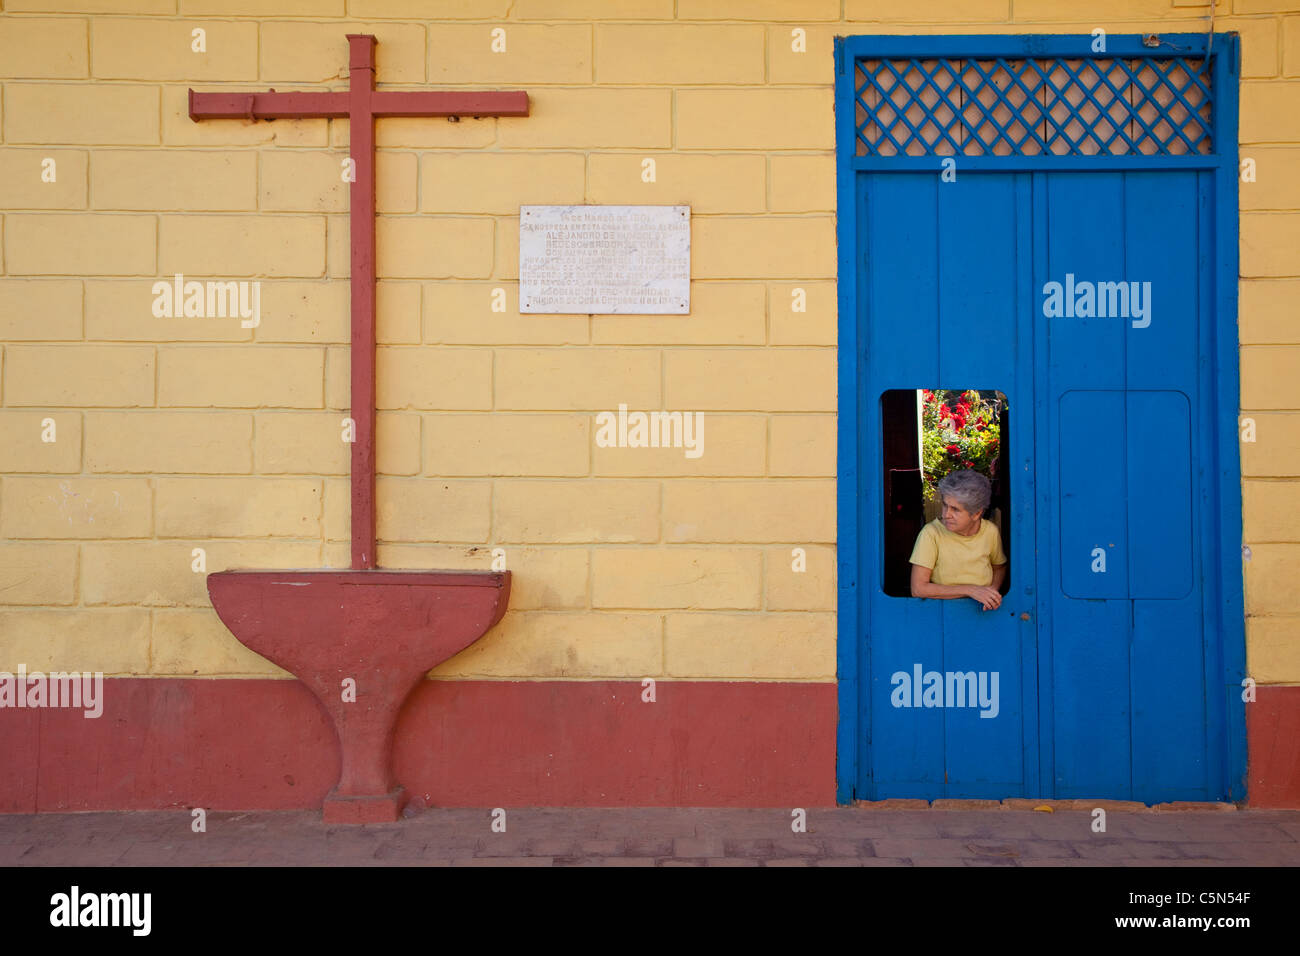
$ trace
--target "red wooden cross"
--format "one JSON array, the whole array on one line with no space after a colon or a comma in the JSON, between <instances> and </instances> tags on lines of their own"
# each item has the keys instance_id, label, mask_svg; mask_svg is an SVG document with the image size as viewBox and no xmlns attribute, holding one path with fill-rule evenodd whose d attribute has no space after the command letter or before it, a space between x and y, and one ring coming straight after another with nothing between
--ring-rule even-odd
<instances>
[{"instance_id":1,"label":"red wooden cross","mask_svg":"<svg viewBox=\"0 0 1300 956\"><path fill-rule=\"evenodd\" d=\"M350 75L348 91L240 93L189 93L189 114L192 120L241 117L251 119L348 117L350 124L350 157L356 165L350 192L351 266L351 416L357 425L351 458L351 537L352 569L360 570L375 567L375 282L375 163L374 121L376 117L453 116L528 116L529 100L525 91L375 91L374 54L376 38L372 35L348 34Z\"/></svg>"}]
</instances>

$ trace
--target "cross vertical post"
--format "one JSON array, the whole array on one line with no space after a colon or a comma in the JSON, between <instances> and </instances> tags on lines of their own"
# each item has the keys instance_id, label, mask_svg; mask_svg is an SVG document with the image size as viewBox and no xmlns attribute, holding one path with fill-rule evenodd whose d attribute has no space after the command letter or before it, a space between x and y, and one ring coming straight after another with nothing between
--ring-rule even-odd
<instances>
[{"instance_id":1,"label":"cross vertical post","mask_svg":"<svg viewBox=\"0 0 1300 956\"><path fill-rule=\"evenodd\" d=\"M376 302L375 151L373 103L375 36L349 34L349 147L355 175L350 189L351 297L350 413L357 430L351 451L351 565L356 571L375 567L376 527L375 494L376 470L375 453L376 397L375 380ZM358 349L356 343L368 343L368 348Z\"/></svg>"}]
</instances>

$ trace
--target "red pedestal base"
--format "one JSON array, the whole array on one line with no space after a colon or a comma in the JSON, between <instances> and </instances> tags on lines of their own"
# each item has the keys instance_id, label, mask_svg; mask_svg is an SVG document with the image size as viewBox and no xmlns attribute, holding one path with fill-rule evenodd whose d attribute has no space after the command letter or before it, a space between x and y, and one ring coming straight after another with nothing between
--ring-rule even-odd
<instances>
[{"instance_id":1,"label":"red pedestal base","mask_svg":"<svg viewBox=\"0 0 1300 956\"><path fill-rule=\"evenodd\" d=\"M331 792L325 799L323 807L323 823L330 824L392 823L399 820L403 809L409 800L409 796L403 787L398 787L387 794L376 796L347 796Z\"/></svg>"},{"instance_id":2,"label":"red pedestal base","mask_svg":"<svg viewBox=\"0 0 1300 956\"><path fill-rule=\"evenodd\" d=\"M225 571L208 576L208 590L217 613L238 641L295 675L309 687L331 716L341 744L340 780L325 802L326 822L392 822L406 801L391 768L393 731L402 702L431 669L477 640L504 615L509 596L510 572L300 571Z\"/></svg>"}]
</instances>

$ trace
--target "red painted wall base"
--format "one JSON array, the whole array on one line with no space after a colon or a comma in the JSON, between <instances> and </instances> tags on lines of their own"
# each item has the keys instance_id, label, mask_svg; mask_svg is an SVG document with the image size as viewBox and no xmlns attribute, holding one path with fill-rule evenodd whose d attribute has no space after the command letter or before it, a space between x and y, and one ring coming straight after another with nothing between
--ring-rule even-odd
<instances>
[{"instance_id":1,"label":"red painted wall base","mask_svg":"<svg viewBox=\"0 0 1300 956\"><path fill-rule=\"evenodd\" d=\"M642 703L640 681L558 682L434 681L417 688L399 717L394 755L395 772L417 806L826 806L834 804L836 687L828 683L658 682L656 703ZM103 716L90 720L71 710L0 709L0 812L123 810L201 807L209 809L318 809L339 772L338 741L319 702L296 680L106 679ZM1300 808L1300 687L1261 687L1248 712L1250 806Z\"/></svg>"},{"instance_id":2,"label":"red painted wall base","mask_svg":"<svg viewBox=\"0 0 1300 956\"><path fill-rule=\"evenodd\" d=\"M1249 806L1265 808L1300 808L1300 686L1258 687L1256 702L1246 704L1248 761L1247 786Z\"/></svg>"},{"instance_id":3,"label":"red painted wall base","mask_svg":"<svg viewBox=\"0 0 1300 956\"><path fill-rule=\"evenodd\" d=\"M834 804L836 699L834 683L658 682L655 703L642 703L640 681L559 682L427 681L412 694L397 721L393 761L396 774L417 806L826 806ZM297 680L105 679L103 716L92 720L70 710L0 710L0 812L70 811L202 807L206 809L318 809L340 773L337 737L319 702Z\"/></svg>"}]
</instances>

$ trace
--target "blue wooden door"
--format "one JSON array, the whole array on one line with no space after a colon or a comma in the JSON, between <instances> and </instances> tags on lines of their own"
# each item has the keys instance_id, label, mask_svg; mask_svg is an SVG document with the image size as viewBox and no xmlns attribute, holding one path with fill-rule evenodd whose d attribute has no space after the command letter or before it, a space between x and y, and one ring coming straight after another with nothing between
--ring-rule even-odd
<instances>
[{"instance_id":1,"label":"blue wooden door","mask_svg":"<svg viewBox=\"0 0 1300 956\"><path fill-rule=\"evenodd\" d=\"M1215 71L1167 51L1157 63L1137 38L1111 38L1128 59L1080 57L1089 38L945 38L930 38L940 48L968 47L965 60L921 59L920 38L852 38L840 45L840 142L841 252L841 701L856 709L840 733L841 797L1095 797L1146 801L1240 799L1244 794L1244 713L1237 694L1244 663L1238 546L1240 507L1236 446L1235 169L1235 44L1220 37ZM886 593L882 518L887 509L884 395L893 389L994 388L1007 395L1010 586L1000 609L985 612L972 600L923 600Z\"/></svg>"}]
</instances>

